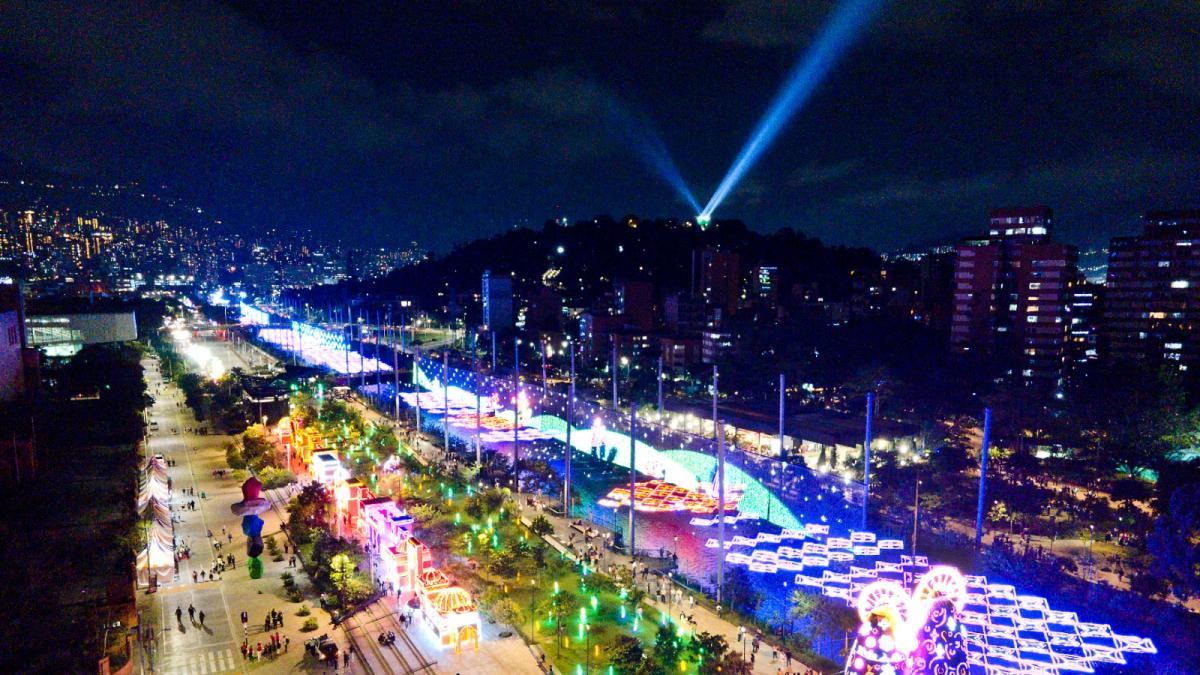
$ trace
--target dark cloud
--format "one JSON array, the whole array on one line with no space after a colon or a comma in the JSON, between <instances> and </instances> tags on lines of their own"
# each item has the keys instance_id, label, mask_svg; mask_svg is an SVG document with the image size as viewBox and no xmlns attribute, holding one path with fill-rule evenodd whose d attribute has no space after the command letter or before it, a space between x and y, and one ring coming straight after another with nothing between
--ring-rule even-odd
<instances>
[{"instance_id":1,"label":"dark cloud","mask_svg":"<svg viewBox=\"0 0 1200 675\"><path fill-rule=\"evenodd\" d=\"M319 0L287 4L260 0L152 3L87 0L79 2L6 2L0 21L0 153L85 175L170 183L236 227L299 226L382 243L418 238L438 246L553 216L586 217L600 212L680 215L675 191L638 160L631 141L657 132L702 203L719 180L796 58L823 25L834 1L703 0L683 5L589 0L359 4ZM996 2L913 0L888 3L717 214L764 228L794 225L829 240L889 246L949 237L978 229L989 205L1036 201L1055 207L1066 230L1099 241L1149 208L1194 206L1200 151L1194 117L1200 93L1200 3L1171 0L1011 0ZM615 103L645 112L647 129L616 135L604 118Z\"/></svg>"}]
</instances>

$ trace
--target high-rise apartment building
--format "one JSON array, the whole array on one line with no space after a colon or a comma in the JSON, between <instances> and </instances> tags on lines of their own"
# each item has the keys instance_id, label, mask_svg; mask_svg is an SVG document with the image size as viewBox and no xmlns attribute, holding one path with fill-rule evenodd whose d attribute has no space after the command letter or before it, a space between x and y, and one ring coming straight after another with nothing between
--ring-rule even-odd
<instances>
[{"instance_id":1,"label":"high-rise apartment building","mask_svg":"<svg viewBox=\"0 0 1200 675\"><path fill-rule=\"evenodd\" d=\"M490 270L486 270L482 276L482 317L484 326L487 330L500 331L513 327L513 303L512 280L508 277L493 275Z\"/></svg>"},{"instance_id":2,"label":"high-rise apartment building","mask_svg":"<svg viewBox=\"0 0 1200 675\"><path fill-rule=\"evenodd\" d=\"M700 255L700 294L709 306L721 308L727 316L735 313L739 302L740 292L739 257L736 252L713 249L705 249Z\"/></svg>"},{"instance_id":3,"label":"high-rise apartment building","mask_svg":"<svg viewBox=\"0 0 1200 675\"><path fill-rule=\"evenodd\" d=\"M1006 366L1011 374L1027 385L1048 393L1060 386L1068 353L1068 316L1069 292L1077 277L1076 265L1078 255L1075 247L1051 241L1052 210L1040 207L992 209L988 236L966 240L958 246L954 276L954 308L951 326L951 347L960 354L987 354Z\"/></svg>"},{"instance_id":4,"label":"high-rise apartment building","mask_svg":"<svg viewBox=\"0 0 1200 675\"><path fill-rule=\"evenodd\" d=\"M1144 216L1144 232L1139 236L1114 238L1110 246L1106 295L1100 339L1101 355L1107 359L1175 363L1182 369L1200 367L1200 210L1151 212Z\"/></svg>"}]
</instances>

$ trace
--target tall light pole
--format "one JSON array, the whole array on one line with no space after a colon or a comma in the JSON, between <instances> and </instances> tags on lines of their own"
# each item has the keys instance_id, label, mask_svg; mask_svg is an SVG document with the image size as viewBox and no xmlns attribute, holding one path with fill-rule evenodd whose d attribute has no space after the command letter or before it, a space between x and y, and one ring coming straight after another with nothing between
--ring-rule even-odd
<instances>
[{"instance_id":1,"label":"tall light pole","mask_svg":"<svg viewBox=\"0 0 1200 675\"><path fill-rule=\"evenodd\" d=\"M718 394L719 378L718 367L715 363L713 366L713 377L712 386L713 390L712 411L713 429L714 439L721 435L718 426Z\"/></svg>"},{"instance_id":2,"label":"tall light pole","mask_svg":"<svg viewBox=\"0 0 1200 675\"><path fill-rule=\"evenodd\" d=\"M519 440L519 392L520 386L519 353L520 339L515 337L514 342L513 396L514 417L513 428L513 452L514 482L515 492L520 493Z\"/></svg>"},{"instance_id":3,"label":"tall light pole","mask_svg":"<svg viewBox=\"0 0 1200 675\"><path fill-rule=\"evenodd\" d=\"M658 418L658 422L660 426L664 423L664 403L663 366L664 360L661 354L658 358L657 381L657 396Z\"/></svg>"},{"instance_id":4,"label":"tall light pole","mask_svg":"<svg viewBox=\"0 0 1200 675\"><path fill-rule=\"evenodd\" d=\"M779 379L779 409L778 413L779 441L778 453L781 459L784 455L785 421L785 375L780 372Z\"/></svg>"},{"instance_id":5,"label":"tall light pole","mask_svg":"<svg viewBox=\"0 0 1200 675\"><path fill-rule=\"evenodd\" d=\"M630 496L629 519L629 545L631 559L636 560L635 534L636 492L636 444L637 422L637 402L631 402L630 433Z\"/></svg>"},{"instance_id":6,"label":"tall light pole","mask_svg":"<svg viewBox=\"0 0 1200 675\"><path fill-rule=\"evenodd\" d=\"M475 392L475 450L475 463L477 471L481 468L481 410L480 391L481 387L478 363L477 340L477 332L472 332L472 352L473 384Z\"/></svg>"},{"instance_id":7,"label":"tall light pole","mask_svg":"<svg viewBox=\"0 0 1200 675\"><path fill-rule=\"evenodd\" d=\"M567 408L566 444L564 462L565 467L564 474L564 512L567 518L571 518L571 499L572 463L573 448L571 437L574 420L573 407L575 396L575 348L574 343L567 343L570 351L570 369Z\"/></svg>"},{"instance_id":8,"label":"tall light pole","mask_svg":"<svg viewBox=\"0 0 1200 675\"><path fill-rule=\"evenodd\" d=\"M419 380L419 375L421 350L418 346L414 348L413 367L413 383L415 386L415 399L416 403L415 407L416 427L417 440L419 441L421 430L421 413L420 400L421 388Z\"/></svg>"},{"instance_id":9,"label":"tall light pole","mask_svg":"<svg viewBox=\"0 0 1200 675\"><path fill-rule=\"evenodd\" d=\"M918 524L919 520L919 499L921 483L921 480L918 479L915 484L914 509L914 514L912 536L912 552L914 556L917 554Z\"/></svg>"},{"instance_id":10,"label":"tall light pole","mask_svg":"<svg viewBox=\"0 0 1200 675\"><path fill-rule=\"evenodd\" d=\"M618 370L617 353L617 348L615 336L610 336L611 346L611 367L612 408L616 412L618 408L618 391L617 374Z\"/></svg>"},{"instance_id":11,"label":"tall light pole","mask_svg":"<svg viewBox=\"0 0 1200 675\"><path fill-rule=\"evenodd\" d=\"M547 346L543 341L539 343L539 349L541 360L542 392L542 398L544 402L547 395L547 352L546 354Z\"/></svg>"},{"instance_id":12,"label":"tall light pole","mask_svg":"<svg viewBox=\"0 0 1200 675\"><path fill-rule=\"evenodd\" d=\"M399 379L399 367L398 354L396 340L396 328L393 322L392 317L391 309L389 309L389 317L388 319L393 355L394 391L394 418L398 423L400 414Z\"/></svg>"},{"instance_id":13,"label":"tall light pole","mask_svg":"<svg viewBox=\"0 0 1200 675\"><path fill-rule=\"evenodd\" d=\"M724 579L725 545L725 449L724 434L719 432L717 441L718 451L717 477L718 481L718 532L719 536L718 559L717 602L719 607L722 603L722 598ZM722 426L724 422L718 421Z\"/></svg>"},{"instance_id":14,"label":"tall light pole","mask_svg":"<svg viewBox=\"0 0 1200 675\"><path fill-rule=\"evenodd\" d=\"M980 478L977 505L977 512L975 532L975 547L977 551L981 548L982 541L984 514L986 499L987 473L990 441L991 419L991 408L985 408L980 461Z\"/></svg>"},{"instance_id":15,"label":"tall light pole","mask_svg":"<svg viewBox=\"0 0 1200 675\"><path fill-rule=\"evenodd\" d=\"M449 455L451 450L449 442L449 403L448 399L449 383L449 367L448 363L449 347L443 350L443 369L442 373L444 398L443 419L444 441L445 454Z\"/></svg>"},{"instance_id":16,"label":"tall light pole","mask_svg":"<svg viewBox=\"0 0 1200 675\"><path fill-rule=\"evenodd\" d=\"M868 519L870 480L871 450L873 439L872 423L873 419L874 397L873 392L868 392L866 398L866 414L864 444L863 456L864 460L863 499L861 522L862 529L866 530Z\"/></svg>"}]
</instances>

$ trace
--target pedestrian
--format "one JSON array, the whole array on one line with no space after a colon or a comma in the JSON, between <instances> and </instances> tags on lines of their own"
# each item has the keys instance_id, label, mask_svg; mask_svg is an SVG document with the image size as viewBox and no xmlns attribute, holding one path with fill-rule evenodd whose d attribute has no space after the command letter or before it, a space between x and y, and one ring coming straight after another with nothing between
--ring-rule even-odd
<instances>
[{"instance_id":1,"label":"pedestrian","mask_svg":"<svg viewBox=\"0 0 1200 675\"><path fill-rule=\"evenodd\" d=\"M344 653L343 660L343 667L348 669L349 664L351 656L351 654L349 647Z\"/></svg>"},{"instance_id":2,"label":"pedestrian","mask_svg":"<svg viewBox=\"0 0 1200 675\"><path fill-rule=\"evenodd\" d=\"M195 620L195 613L196 611L193 605L189 604L188 610L189 620L193 623Z\"/></svg>"},{"instance_id":3,"label":"pedestrian","mask_svg":"<svg viewBox=\"0 0 1200 675\"><path fill-rule=\"evenodd\" d=\"M246 611L242 611L240 616L244 631L244 636L248 631L248 614Z\"/></svg>"},{"instance_id":4,"label":"pedestrian","mask_svg":"<svg viewBox=\"0 0 1200 675\"><path fill-rule=\"evenodd\" d=\"M204 627L205 621L205 613L201 610L199 613L199 623L201 627Z\"/></svg>"},{"instance_id":5,"label":"pedestrian","mask_svg":"<svg viewBox=\"0 0 1200 675\"><path fill-rule=\"evenodd\" d=\"M193 582L193 583L197 583L198 577L198 571L196 570L192 570Z\"/></svg>"},{"instance_id":6,"label":"pedestrian","mask_svg":"<svg viewBox=\"0 0 1200 675\"><path fill-rule=\"evenodd\" d=\"M290 637L285 636L283 644L284 644L284 651L286 654L290 645Z\"/></svg>"},{"instance_id":7,"label":"pedestrian","mask_svg":"<svg viewBox=\"0 0 1200 675\"><path fill-rule=\"evenodd\" d=\"M175 615L179 624L182 625L182 611L181 607L177 605L177 607L175 611Z\"/></svg>"},{"instance_id":8,"label":"pedestrian","mask_svg":"<svg viewBox=\"0 0 1200 675\"><path fill-rule=\"evenodd\" d=\"M240 647L241 652L243 660L247 659L248 653L248 643L244 640Z\"/></svg>"},{"instance_id":9,"label":"pedestrian","mask_svg":"<svg viewBox=\"0 0 1200 675\"><path fill-rule=\"evenodd\" d=\"M227 533L228 542L231 543L232 543L232 533Z\"/></svg>"}]
</instances>

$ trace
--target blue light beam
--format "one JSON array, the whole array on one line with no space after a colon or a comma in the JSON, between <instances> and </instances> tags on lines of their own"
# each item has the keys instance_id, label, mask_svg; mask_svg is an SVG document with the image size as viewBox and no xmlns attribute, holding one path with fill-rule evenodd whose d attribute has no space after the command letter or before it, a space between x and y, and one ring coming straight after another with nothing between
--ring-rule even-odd
<instances>
[{"instance_id":1,"label":"blue light beam","mask_svg":"<svg viewBox=\"0 0 1200 675\"><path fill-rule=\"evenodd\" d=\"M781 89L699 216L706 221L763 153L792 117L807 101L833 67L886 0L843 0L837 6L815 41L790 72Z\"/></svg>"},{"instance_id":2,"label":"blue light beam","mask_svg":"<svg viewBox=\"0 0 1200 675\"><path fill-rule=\"evenodd\" d=\"M649 118L645 115L622 106L619 101L609 98L606 107L606 118L611 131L614 135L631 148L637 158L652 172L667 182L680 198L696 212L700 209L698 201L684 180L668 149Z\"/></svg>"}]
</instances>

